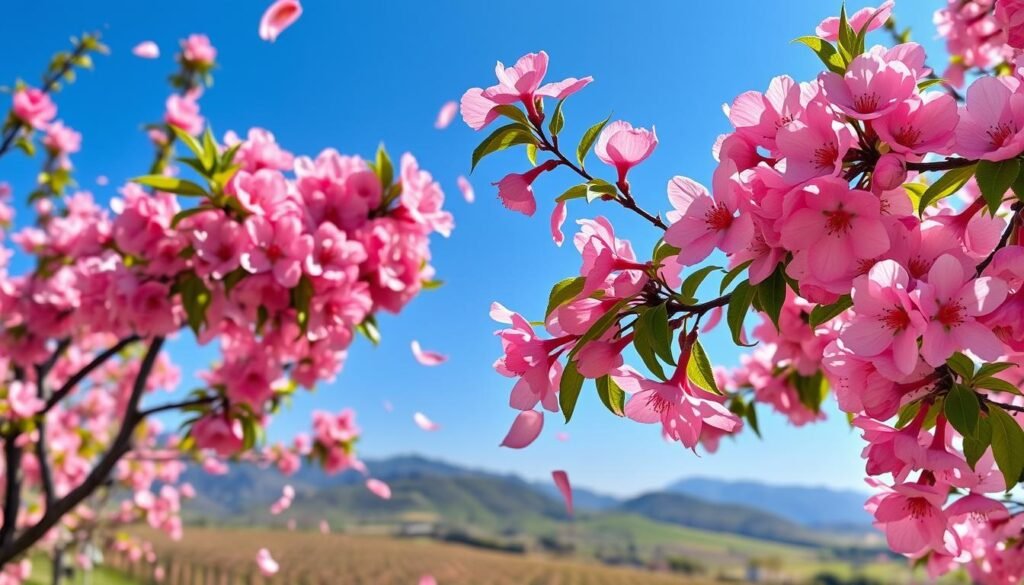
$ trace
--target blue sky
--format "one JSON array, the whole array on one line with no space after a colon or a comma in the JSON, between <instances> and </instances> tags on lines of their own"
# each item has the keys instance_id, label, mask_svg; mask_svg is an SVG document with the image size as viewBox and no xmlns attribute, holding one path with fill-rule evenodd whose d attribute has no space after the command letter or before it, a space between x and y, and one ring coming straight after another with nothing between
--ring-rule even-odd
<instances>
[{"instance_id":1,"label":"blue sky","mask_svg":"<svg viewBox=\"0 0 1024 585\"><path fill-rule=\"evenodd\" d=\"M267 2L176 2L19 3L0 24L0 84L20 77L35 83L49 56L82 30L101 30L113 52L59 97L60 117L84 134L83 150L74 159L80 183L105 201L119 183L146 170L153 154L139 127L161 116L177 40L192 32L208 33L220 52L216 83L202 100L203 111L218 133L262 125L292 152L314 154L327 147L369 156L382 140L395 155L411 150L445 187L457 227L451 239L434 241L434 263L446 285L415 300L399 318L382 318L383 342L377 349L358 341L339 380L296 400L292 411L275 420L273 436L286 437L307 425L312 408L357 407L365 435L359 449L367 457L414 452L542 479L553 469L566 469L576 483L611 493L631 494L692 475L862 488L861 442L833 409L829 422L796 430L761 408L763 442L748 432L713 455L698 456L661 440L657 428L620 420L607 413L593 394L584 394L572 422L564 430L559 415L547 417L544 435L529 449L517 452L496 447L515 414L506 405L511 383L490 369L499 349L487 311L492 300L539 319L551 284L578 271L580 258L572 247L554 248L547 231L550 201L572 183L567 176L544 177L536 186L541 209L533 220L503 210L489 184L508 170L526 170L521 151L489 157L471 177L478 201L468 206L459 195L454 179L468 173L471 150L482 138L457 121L445 132L432 128L438 108L470 87L492 84L494 60L510 63L523 53L545 49L551 57L550 79L594 75L595 83L566 103L564 141L572 144L585 128L610 113L641 126L656 125L661 144L651 158L630 176L634 192L644 208L665 210L665 182L676 173L707 182L714 167L710 149L717 135L729 129L720 106L747 89L763 90L773 76L784 73L807 80L820 70L814 55L791 39L812 32L819 19L838 12L839 3L814 0L708 2L584 0L534 3L532 15L469 0L428 2L351 2L306 0L304 16L272 45L257 38L257 23ZM570 220L605 213L640 251L650 249L653 233L616 206L577 204L570 208ZM895 11L902 25L911 25L939 68L945 58L935 41L930 14L939 3L906 1ZM10 180L19 196L29 192L38 163L15 154L0 161L0 180ZM171 346L188 378L214 354L182 338ZM449 363L433 369L416 365L408 349L412 338L451 356ZM739 354L721 331L705 342L715 363L735 364ZM164 55L155 62L132 57L130 47L147 38L157 41ZM411 423L415 411L424 411L444 428L426 435ZM109 175L111 186L96 187L95 176ZM572 434L569 443L554 440L560 429ZM395 404L392 414L381 408L385 399Z\"/></svg>"}]
</instances>

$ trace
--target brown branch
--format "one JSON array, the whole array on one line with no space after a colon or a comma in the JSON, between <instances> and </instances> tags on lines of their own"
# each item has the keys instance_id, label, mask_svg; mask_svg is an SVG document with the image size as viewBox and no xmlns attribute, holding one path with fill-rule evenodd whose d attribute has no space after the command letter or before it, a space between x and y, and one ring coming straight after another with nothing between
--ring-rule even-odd
<instances>
[{"instance_id":1,"label":"brown branch","mask_svg":"<svg viewBox=\"0 0 1024 585\"><path fill-rule=\"evenodd\" d=\"M728 304L731 299L731 292L717 298L706 302L692 305L683 304L673 300L668 301L667 308L670 313L684 313L701 315L715 308L722 307Z\"/></svg>"},{"instance_id":2,"label":"brown branch","mask_svg":"<svg viewBox=\"0 0 1024 585\"><path fill-rule=\"evenodd\" d=\"M140 412L139 416L143 418L156 414L168 411L186 408L192 406L211 404L217 400L218 396L205 396L205 397L174 403L165 404L147 409Z\"/></svg>"},{"instance_id":3,"label":"brown branch","mask_svg":"<svg viewBox=\"0 0 1024 585\"><path fill-rule=\"evenodd\" d=\"M907 162L906 166L909 171L925 172L932 171L940 171L966 167L977 163L978 161L969 159L959 158L947 158L941 161L929 162Z\"/></svg>"},{"instance_id":4,"label":"brown branch","mask_svg":"<svg viewBox=\"0 0 1024 585\"><path fill-rule=\"evenodd\" d=\"M41 414L45 414L74 390L75 386L108 360L129 345L141 339L136 335L132 335L121 340L116 344L95 357L92 361L82 368L68 379L47 401L45 406Z\"/></svg>"},{"instance_id":5,"label":"brown branch","mask_svg":"<svg viewBox=\"0 0 1024 585\"><path fill-rule=\"evenodd\" d=\"M81 484L54 503L36 523L25 530L12 541L0 544L0 566L4 565L25 552L36 543L59 522L62 517L72 510L104 484L119 461L131 448L134 430L143 419L140 415L138 406L164 341L164 337L154 337L142 361L130 395L120 430L107 451ZM5 520L4 529L9 525Z\"/></svg>"}]
</instances>

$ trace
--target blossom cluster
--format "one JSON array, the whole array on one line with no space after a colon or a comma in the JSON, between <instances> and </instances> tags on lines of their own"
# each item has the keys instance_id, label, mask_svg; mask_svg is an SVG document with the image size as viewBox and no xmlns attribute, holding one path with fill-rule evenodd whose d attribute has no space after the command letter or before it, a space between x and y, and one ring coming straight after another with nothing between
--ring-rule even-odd
<instances>
[{"instance_id":1,"label":"blossom cluster","mask_svg":"<svg viewBox=\"0 0 1024 585\"><path fill-rule=\"evenodd\" d=\"M333 473L352 468L366 471L353 450L359 435L352 411L313 413L313 436L299 435L293 447L263 447L264 431L289 394L334 380L357 333L377 342L376 312L398 313L433 280L429 238L436 233L448 237L454 225L439 184L407 153L395 167L382 146L372 161L327 149L313 157L295 155L278 144L271 132L255 127L242 136L229 131L219 145L201 112L199 101L216 65L217 50L203 34L184 39L162 122L147 128L157 154L150 172L124 184L107 206L73 184L71 156L81 148L81 136L58 119L51 85L17 87L4 137L31 153L37 130L47 154L36 190L30 196L36 221L16 224L7 186L0 208L4 231L0 246L0 440L4 448L4 512L15 512L0 526L0 565L16 559L38 543L55 550L55 559L77 550L106 525L142 521L177 538L182 534L181 501L195 495L181 477L189 457L211 473L225 472L225 457L271 461L284 473L295 473L304 457ZM198 344L216 344L220 357L202 377L203 387L160 400L159 393L176 389L181 374L163 349L164 340L191 329ZM177 434L166 431L153 415L181 412L185 420ZM123 548L151 558L144 544L121 540ZM12 564L3 581L17 583L28 577ZM119 499L112 514L102 509L109 497Z\"/></svg>"},{"instance_id":2,"label":"blossom cluster","mask_svg":"<svg viewBox=\"0 0 1024 585\"><path fill-rule=\"evenodd\" d=\"M714 451L722 438L748 427L759 433L756 404L766 404L798 426L824 418L821 405L830 391L864 437L868 480L878 493L866 504L893 550L925 564L934 576L963 565L979 583L1018 583L1024 576L1024 556L1016 545L1024 518L1000 494L1014 488L1024 472L1021 385L1024 375L1024 255L1020 239L1024 176L1019 176L1024 145L1024 79L1012 68L983 73L970 82L965 101L927 66L924 48L903 38L893 46L866 46L868 32L891 29L892 1L821 22L816 35L798 38L820 58L825 70L811 81L776 76L765 92L744 92L724 109L732 129L714 144L715 167L710 189L683 175L668 180L666 216L644 210L627 175L651 155L659 142L656 133L624 121L596 123L581 136L574 161L559 148L565 98L587 85L591 78L541 85L549 62L545 53L527 55L509 69L498 63L498 85L468 90L462 100L463 119L475 130L507 118L474 152L474 164L492 152L524 144L535 166L497 181L498 197L508 209L532 215L537 207L533 184L541 174L563 168L584 181L558 197L551 218L552 238L560 245L570 200L616 203L664 233L650 258L640 257L605 217L581 220L573 242L582 257L580 273L553 286L541 334L530 320L495 303L491 316L507 326L498 332L503 352L494 367L515 381L509 404L519 412L503 445L519 449L528 445L542 432L544 409L571 417L585 379L593 379L600 400L616 415L659 425L666 440ZM939 26L948 40L979 37L1003 60L1015 59L1016 1L994 5L992 35L944 20ZM714 368L699 340L724 317L736 345L758 345L735 369ZM610 180L599 179L584 163L590 149L614 172ZM951 2L949 21L969 17L967 5L984 5L987 19L992 2ZM721 274L720 296L703 301L697 297L712 274ZM626 364L624 351L632 346L644 366ZM762 319L758 326L744 327L751 309ZM559 100L549 115L544 112L547 98ZM980 60L963 69L987 68Z\"/></svg>"}]
</instances>

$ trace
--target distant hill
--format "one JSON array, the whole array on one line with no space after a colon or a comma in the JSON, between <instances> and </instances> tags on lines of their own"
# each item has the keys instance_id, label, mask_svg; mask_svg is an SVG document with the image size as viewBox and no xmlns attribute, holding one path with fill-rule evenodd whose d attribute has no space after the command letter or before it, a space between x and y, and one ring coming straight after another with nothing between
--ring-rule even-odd
<instances>
[{"instance_id":1,"label":"distant hill","mask_svg":"<svg viewBox=\"0 0 1024 585\"><path fill-rule=\"evenodd\" d=\"M753 506L807 527L831 530L841 529L870 530L872 517L862 508L869 495L852 490L841 490L819 487L770 485L751 481L727 481L708 478L687 478L671 484L665 491L686 495L712 502Z\"/></svg>"},{"instance_id":2,"label":"distant hill","mask_svg":"<svg viewBox=\"0 0 1024 585\"><path fill-rule=\"evenodd\" d=\"M694 528L742 535L760 539L793 544L812 545L822 545L822 535L775 515L750 507L733 504L712 503L682 494L660 492L646 494L622 503L616 510L638 515L659 522Z\"/></svg>"}]
</instances>

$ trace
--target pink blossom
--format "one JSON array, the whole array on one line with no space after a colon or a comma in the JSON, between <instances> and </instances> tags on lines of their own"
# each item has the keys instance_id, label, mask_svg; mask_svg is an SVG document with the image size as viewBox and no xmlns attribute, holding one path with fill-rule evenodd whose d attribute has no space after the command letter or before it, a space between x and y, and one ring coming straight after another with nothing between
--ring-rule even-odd
<instances>
[{"instance_id":1,"label":"pink blossom","mask_svg":"<svg viewBox=\"0 0 1024 585\"><path fill-rule=\"evenodd\" d=\"M236 419L229 419L226 415L214 414L200 419L192 426L191 435L200 449L211 449L222 457L229 457L243 448L242 424Z\"/></svg>"},{"instance_id":2,"label":"pink blossom","mask_svg":"<svg viewBox=\"0 0 1024 585\"><path fill-rule=\"evenodd\" d=\"M875 30L883 26L890 16L894 5L894 0L887 0L877 8L865 7L848 16L848 23L853 30L858 33L866 27L868 32ZM817 37L833 42L838 40L840 18L834 16L823 19L816 29Z\"/></svg>"},{"instance_id":3,"label":"pink blossom","mask_svg":"<svg viewBox=\"0 0 1024 585\"><path fill-rule=\"evenodd\" d=\"M42 129L57 115L57 109L48 94L37 88L27 87L14 92L13 99L12 112L15 117L25 124L36 129Z\"/></svg>"},{"instance_id":4,"label":"pink blossom","mask_svg":"<svg viewBox=\"0 0 1024 585\"><path fill-rule=\"evenodd\" d=\"M291 288L297 285L302 275L302 266L313 249L313 236L304 233L300 219L289 215L272 222L264 217L252 216L246 220L245 227L253 245L240 256L240 263L249 272L255 274L271 272L278 283L285 288Z\"/></svg>"},{"instance_id":5,"label":"pink blossom","mask_svg":"<svg viewBox=\"0 0 1024 585\"><path fill-rule=\"evenodd\" d=\"M317 276L332 281L355 280L358 275L357 266L367 259L367 254L361 243L347 239L346 233L337 228L333 223L325 222L318 227L314 235L314 241L312 251L305 258L305 272L313 276Z\"/></svg>"},{"instance_id":6,"label":"pink blossom","mask_svg":"<svg viewBox=\"0 0 1024 585\"><path fill-rule=\"evenodd\" d=\"M464 198L467 203L473 203L475 199L475 193L473 188L469 181L465 177L460 175L457 179L457 185Z\"/></svg>"},{"instance_id":7,"label":"pink blossom","mask_svg":"<svg viewBox=\"0 0 1024 585\"><path fill-rule=\"evenodd\" d=\"M269 551L265 548L260 548L256 557L257 566L261 574L265 577L270 577L276 574L279 570L279 565L272 557Z\"/></svg>"},{"instance_id":8,"label":"pink blossom","mask_svg":"<svg viewBox=\"0 0 1024 585\"><path fill-rule=\"evenodd\" d=\"M390 486L386 483L378 479L370 478L365 483L367 489L376 496L384 500L390 500L392 494Z\"/></svg>"},{"instance_id":9,"label":"pink blossom","mask_svg":"<svg viewBox=\"0 0 1024 585\"><path fill-rule=\"evenodd\" d=\"M172 94L166 101L165 121L168 125L176 127L185 132L192 135L197 135L202 132L205 122L204 118L199 114L198 93L190 92L184 95Z\"/></svg>"},{"instance_id":10,"label":"pink blossom","mask_svg":"<svg viewBox=\"0 0 1024 585\"><path fill-rule=\"evenodd\" d=\"M262 16L259 27L259 37L265 41L274 42L279 35L298 20L304 10L298 0L277 0L268 7Z\"/></svg>"},{"instance_id":11,"label":"pink blossom","mask_svg":"<svg viewBox=\"0 0 1024 585\"><path fill-rule=\"evenodd\" d=\"M927 327L927 323L913 302L909 293L910 279L905 269L893 260L885 260L874 265L868 274L854 280L852 293L856 315L842 331L840 337L844 344L859 356L866 357L875 356L891 348L895 363L902 373L910 374L918 364L918 351L917 340Z\"/></svg>"},{"instance_id":12,"label":"pink blossom","mask_svg":"<svg viewBox=\"0 0 1024 585\"><path fill-rule=\"evenodd\" d=\"M976 318L994 311L1006 298L1007 286L1001 279L986 276L974 278L966 274L961 263L949 254L942 256L935 261L928 273L928 281L919 286L917 302L925 316L930 320L923 336L921 354L927 363L938 368L956 351L968 350L984 360L995 360L1005 352L1003 345L990 329L977 322Z\"/></svg>"},{"instance_id":13,"label":"pink blossom","mask_svg":"<svg viewBox=\"0 0 1024 585\"><path fill-rule=\"evenodd\" d=\"M814 85L795 82L790 76L779 76L772 79L766 92L748 91L737 97L728 111L729 120L737 130L735 134L773 151L776 147L775 139L780 129L799 117L817 89Z\"/></svg>"},{"instance_id":14,"label":"pink blossom","mask_svg":"<svg viewBox=\"0 0 1024 585\"><path fill-rule=\"evenodd\" d=\"M567 512L570 517L573 515L573 496L569 478L566 472L562 470L552 471L552 479L563 498Z\"/></svg>"},{"instance_id":15,"label":"pink blossom","mask_svg":"<svg viewBox=\"0 0 1024 585\"><path fill-rule=\"evenodd\" d=\"M925 92L916 97L903 101L891 113L873 122L873 127L880 137L896 152L907 154L924 154L930 152L944 154L951 152L954 142L956 129L959 121L956 100L945 92Z\"/></svg>"},{"instance_id":16,"label":"pink blossom","mask_svg":"<svg viewBox=\"0 0 1024 585\"><path fill-rule=\"evenodd\" d=\"M499 83L486 89L471 88L461 98L461 111L464 121L475 130L480 130L498 117L497 106L523 103L532 120L539 122L540 118L536 108L536 100L542 98L563 99L583 88L593 80L590 76L580 79L568 78L560 82L541 85L548 68L548 55L543 51L537 53L530 53L520 58L513 67L507 68L499 61L495 70Z\"/></svg>"},{"instance_id":17,"label":"pink blossom","mask_svg":"<svg viewBox=\"0 0 1024 585\"><path fill-rule=\"evenodd\" d=\"M57 121L48 125L42 142L49 151L59 154L71 154L79 151L81 147L81 134L71 128L64 125L62 121Z\"/></svg>"},{"instance_id":18,"label":"pink blossom","mask_svg":"<svg viewBox=\"0 0 1024 585\"><path fill-rule=\"evenodd\" d=\"M519 212L531 217L536 212L536 202L532 188L532 184L540 174L551 170L558 166L558 162L549 160L533 168L525 173L510 173L494 185L498 186L498 196L503 205L509 210Z\"/></svg>"},{"instance_id":19,"label":"pink blossom","mask_svg":"<svg viewBox=\"0 0 1024 585\"><path fill-rule=\"evenodd\" d=\"M192 34L181 42L182 51L181 55L183 60L188 64L202 68L208 68L212 67L216 59L217 52L206 35L198 34Z\"/></svg>"},{"instance_id":20,"label":"pink blossom","mask_svg":"<svg viewBox=\"0 0 1024 585\"><path fill-rule=\"evenodd\" d=\"M845 180L826 178L816 181L803 190L804 207L794 212L780 227L782 244L795 254L794 262L804 261L810 275L823 282L833 281L854 272L858 261L873 258L889 250L889 238L881 217L879 198L868 192L850 189Z\"/></svg>"},{"instance_id":21,"label":"pink blossom","mask_svg":"<svg viewBox=\"0 0 1024 585\"><path fill-rule=\"evenodd\" d=\"M450 124L458 112L458 103L454 101L448 101L443 104L437 115L434 125L435 129L446 129Z\"/></svg>"},{"instance_id":22,"label":"pink blossom","mask_svg":"<svg viewBox=\"0 0 1024 585\"><path fill-rule=\"evenodd\" d=\"M780 129L776 137L778 151L786 160L784 178L788 184L795 185L816 177L838 175L842 167L844 157L854 142L852 132L847 125L836 119L823 103L815 100L808 104L804 116Z\"/></svg>"},{"instance_id":23,"label":"pink blossom","mask_svg":"<svg viewBox=\"0 0 1024 585\"><path fill-rule=\"evenodd\" d=\"M973 82L967 91L966 104L960 111L960 119L956 129L956 151L966 158L998 161L1012 158L1024 151L1024 94L1020 89L1020 82L1014 78L1004 77L982 76Z\"/></svg>"},{"instance_id":24,"label":"pink blossom","mask_svg":"<svg viewBox=\"0 0 1024 585\"><path fill-rule=\"evenodd\" d=\"M251 245L250 237L242 226L232 220L210 217L205 220L201 227L193 232L194 243L197 257L202 261L199 266L201 273L211 275L215 278L220 279L240 266L241 258Z\"/></svg>"},{"instance_id":25,"label":"pink blossom","mask_svg":"<svg viewBox=\"0 0 1024 585\"><path fill-rule=\"evenodd\" d=\"M668 183L668 197L675 210L667 215L673 223L665 233L665 242L680 249L678 260L682 265L693 265L705 260L717 247L728 254L736 253L748 245L753 235L754 228L750 215L741 212L739 208L740 202L734 193L731 179L715 185L714 199L701 184L685 177L676 176Z\"/></svg>"},{"instance_id":26,"label":"pink blossom","mask_svg":"<svg viewBox=\"0 0 1024 585\"><path fill-rule=\"evenodd\" d=\"M411 343L411 350L416 361L422 365L427 366L437 366L447 361L448 357L438 352L423 349L418 341L414 340Z\"/></svg>"},{"instance_id":27,"label":"pink blossom","mask_svg":"<svg viewBox=\"0 0 1024 585\"><path fill-rule=\"evenodd\" d=\"M1006 36L1006 44L1017 49L1024 49L1024 3L1020 0L999 0L995 2L995 20L1002 29Z\"/></svg>"},{"instance_id":28,"label":"pink blossom","mask_svg":"<svg viewBox=\"0 0 1024 585\"><path fill-rule=\"evenodd\" d=\"M931 486L922 484L899 484L893 487L894 491L881 498L874 512L876 520L886 535L889 546L894 552L911 555L915 555L931 550L943 552L948 551L945 537L947 530L947 519L942 509L943 504L947 498L947 487L942 485Z\"/></svg>"},{"instance_id":29,"label":"pink blossom","mask_svg":"<svg viewBox=\"0 0 1024 585\"><path fill-rule=\"evenodd\" d=\"M500 446L516 449L522 449L533 443L540 434L543 428L544 416L542 411L528 410L522 410L516 417L506 436L501 443Z\"/></svg>"},{"instance_id":30,"label":"pink blossom","mask_svg":"<svg viewBox=\"0 0 1024 585\"><path fill-rule=\"evenodd\" d=\"M413 417L415 424L421 429L428 432L436 431L440 429L440 425L434 422L424 414L420 412L416 412Z\"/></svg>"},{"instance_id":31,"label":"pink blossom","mask_svg":"<svg viewBox=\"0 0 1024 585\"><path fill-rule=\"evenodd\" d=\"M649 130L642 128L635 128L629 123L625 121L616 121L607 125L601 132L594 147L595 153L601 161L616 169L619 182L625 182L627 173L630 169L642 162L651 155L658 143L656 132L654 126Z\"/></svg>"},{"instance_id":32,"label":"pink blossom","mask_svg":"<svg viewBox=\"0 0 1024 585\"><path fill-rule=\"evenodd\" d=\"M400 198L401 208L414 222L422 227L424 233L436 232L445 237L449 236L454 228L454 221L450 212L443 210L444 194L439 183L434 180L431 174L420 168L415 158L410 153L404 153L401 159L401 170L402 192Z\"/></svg>"},{"instance_id":33,"label":"pink blossom","mask_svg":"<svg viewBox=\"0 0 1024 585\"><path fill-rule=\"evenodd\" d=\"M45 403L38 397L35 385L17 381L13 381L8 384L7 401L10 412L16 419L30 419L43 410Z\"/></svg>"},{"instance_id":34,"label":"pink blossom","mask_svg":"<svg viewBox=\"0 0 1024 585\"><path fill-rule=\"evenodd\" d=\"M906 162L902 156L892 153L888 153L881 156L877 162L871 176L871 185L873 190L891 190L899 187L903 184L907 177L907 171Z\"/></svg>"},{"instance_id":35,"label":"pink blossom","mask_svg":"<svg viewBox=\"0 0 1024 585\"><path fill-rule=\"evenodd\" d=\"M150 59L157 59L160 55L159 47L155 42L146 40L148 41L142 41L132 48L132 54L139 58Z\"/></svg>"},{"instance_id":36,"label":"pink blossom","mask_svg":"<svg viewBox=\"0 0 1024 585\"><path fill-rule=\"evenodd\" d=\"M903 62L896 60L889 61L874 53L865 53L854 58L843 75L831 72L822 73L820 78L824 94L831 103L840 110L853 118L861 120L873 120L885 115L893 110L901 103L916 93L916 77Z\"/></svg>"}]
</instances>

